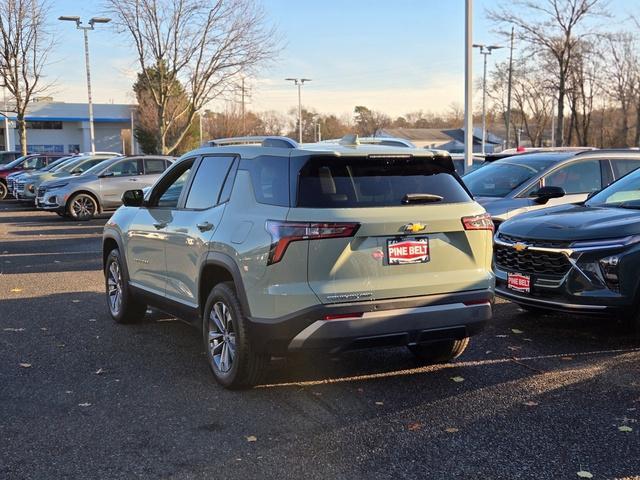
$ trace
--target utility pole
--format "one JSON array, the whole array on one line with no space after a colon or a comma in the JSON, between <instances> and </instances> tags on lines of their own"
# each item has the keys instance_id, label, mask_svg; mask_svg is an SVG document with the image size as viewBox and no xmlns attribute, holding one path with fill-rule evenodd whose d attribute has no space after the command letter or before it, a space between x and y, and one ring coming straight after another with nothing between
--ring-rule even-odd
<instances>
[{"instance_id":1,"label":"utility pole","mask_svg":"<svg viewBox=\"0 0 640 480\"><path fill-rule=\"evenodd\" d=\"M556 111L555 100L555 96L553 96L552 104L551 127L551 146L555 148L555 138L556 128L555 126L556 120L555 109Z\"/></svg>"},{"instance_id":2,"label":"utility pole","mask_svg":"<svg viewBox=\"0 0 640 480\"><path fill-rule=\"evenodd\" d=\"M481 152L484 156L485 153L486 135L486 87L487 57L491 54L493 50L499 49L504 47L495 45L473 44L473 48L480 48L480 53L484 56L483 79L483 87L482 110L482 135Z\"/></svg>"},{"instance_id":3,"label":"utility pole","mask_svg":"<svg viewBox=\"0 0 640 480\"><path fill-rule=\"evenodd\" d=\"M95 145L94 122L90 71L89 53L88 34L88 30L95 30L95 23L107 23L112 20L108 18L98 17L94 17L90 19L87 26L83 26L79 16L60 16L58 20L65 21L71 21L76 23L77 29L82 30L84 34L85 59L87 83L88 97L89 120L91 153L95 153Z\"/></svg>"},{"instance_id":4,"label":"utility pole","mask_svg":"<svg viewBox=\"0 0 640 480\"><path fill-rule=\"evenodd\" d=\"M246 135L246 128L245 107L245 79L246 78L242 77L241 84L241 92L242 98L241 103L242 125L242 136Z\"/></svg>"},{"instance_id":5,"label":"utility pole","mask_svg":"<svg viewBox=\"0 0 640 480\"><path fill-rule=\"evenodd\" d=\"M135 150L135 144L134 123L134 110L135 109L131 108L130 113L130 122L131 136L130 143L131 155L135 155L136 151ZM124 154L124 149L123 152Z\"/></svg>"},{"instance_id":6,"label":"utility pole","mask_svg":"<svg viewBox=\"0 0 640 480\"><path fill-rule=\"evenodd\" d=\"M464 171L465 173L471 170L473 163L473 112L472 97L473 93L472 74L472 20L473 0L465 0L465 96L464 135Z\"/></svg>"},{"instance_id":7,"label":"utility pole","mask_svg":"<svg viewBox=\"0 0 640 480\"><path fill-rule=\"evenodd\" d=\"M311 81L311 79L303 78L297 79L299 78L286 78L285 81L290 81L294 82L294 84L298 89L298 112L299 134L299 143L302 144L302 113L301 92L301 88L304 83Z\"/></svg>"},{"instance_id":8,"label":"utility pole","mask_svg":"<svg viewBox=\"0 0 640 480\"><path fill-rule=\"evenodd\" d=\"M510 148L510 132L511 110L512 79L513 69L513 59L514 37L514 28L512 25L510 44L510 54L509 61L508 82L507 102L506 123L506 148Z\"/></svg>"}]
</instances>

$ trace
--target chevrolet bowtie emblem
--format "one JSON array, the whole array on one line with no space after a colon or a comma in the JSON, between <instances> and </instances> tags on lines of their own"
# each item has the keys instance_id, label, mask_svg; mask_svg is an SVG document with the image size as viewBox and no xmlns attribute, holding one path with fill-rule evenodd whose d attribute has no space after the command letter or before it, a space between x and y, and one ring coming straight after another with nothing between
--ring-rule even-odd
<instances>
[{"instance_id":1,"label":"chevrolet bowtie emblem","mask_svg":"<svg viewBox=\"0 0 640 480\"><path fill-rule=\"evenodd\" d=\"M520 242L513 244L513 248L518 252L521 252L527 249L529 247L525 244Z\"/></svg>"},{"instance_id":2,"label":"chevrolet bowtie emblem","mask_svg":"<svg viewBox=\"0 0 640 480\"><path fill-rule=\"evenodd\" d=\"M426 229L426 225L419 223L411 223L404 226L403 229L405 232L416 233L420 232Z\"/></svg>"}]
</instances>

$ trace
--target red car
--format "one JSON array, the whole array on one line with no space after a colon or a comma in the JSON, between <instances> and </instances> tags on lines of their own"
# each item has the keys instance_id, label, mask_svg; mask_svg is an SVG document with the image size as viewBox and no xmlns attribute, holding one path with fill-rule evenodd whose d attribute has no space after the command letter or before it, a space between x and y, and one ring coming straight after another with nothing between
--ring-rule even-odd
<instances>
[{"instance_id":1,"label":"red car","mask_svg":"<svg viewBox=\"0 0 640 480\"><path fill-rule=\"evenodd\" d=\"M63 154L51 153L42 153L40 154L32 154L20 157L5 165L0 165L0 200L4 200L6 197L8 192L7 183L7 176L12 173L20 171L34 170L45 167L50 163L63 156Z\"/></svg>"}]
</instances>

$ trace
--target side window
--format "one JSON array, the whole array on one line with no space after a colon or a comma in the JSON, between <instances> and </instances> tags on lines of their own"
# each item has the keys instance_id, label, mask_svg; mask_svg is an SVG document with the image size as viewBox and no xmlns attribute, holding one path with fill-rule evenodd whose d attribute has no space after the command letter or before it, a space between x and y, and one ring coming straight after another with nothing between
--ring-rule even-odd
<instances>
[{"instance_id":1,"label":"side window","mask_svg":"<svg viewBox=\"0 0 640 480\"><path fill-rule=\"evenodd\" d=\"M43 157L38 156L37 159L35 166L36 169L39 169L44 167L47 163L47 157L41 156Z\"/></svg>"},{"instance_id":2,"label":"side window","mask_svg":"<svg viewBox=\"0 0 640 480\"><path fill-rule=\"evenodd\" d=\"M145 174L155 174L162 173L165 169L165 161L162 159L144 159L144 168Z\"/></svg>"},{"instance_id":3,"label":"side window","mask_svg":"<svg viewBox=\"0 0 640 480\"><path fill-rule=\"evenodd\" d=\"M142 174L141 160L132 159L128 159L117 163L112 166L108 169L108 173L112 173L114 177L123 176L130 176Z\"/></svg>"},{"instance_id":4,"label":"side window","mask_svg":"<svg viewBox=\"0 0 640 480\"><path fill-rule=\"evenodd\" d=\"M567 194L573 194L588 193L602 189L602 176L599 160L589 160L571 164L555 171L546 176L544 180L546 186L555 186L562 187Z\"/></svg>"},{"instance_id":5,"label":"side window","mask_svg":"<svg viewBox=\"0 0 640 480\"><path fill-rule=\"evenodd\" d=\"M617 179L635 170L640 167L640 160L624 159L613 159L611 161L615 177Z\"/></svg>"},{"instance_id":6,"label":"side window","mask_svg":"<svg viewBox=\"0 0 640 480\"><path fill-rule=\"evenodd\" d=\"M155 206L165 208L176 208L182 192L189 178L194 160L190 159L183 162L174 168L166 175L165 175L152 193L149 202L151 207Z\"/></svg>"},{"instance_id":7,"label":"side window","mask_svg":"<svg viewBox=\"0 0 640 480\"><path fill-rule=\"evenodd\" d=\"M23 169L32 169L37 167L38 161L40 157L35 156L25 160L22 164Z\"/></svg>"},{"instance_id":8,"label":"side window","mask_svg":"<svg viewBox=\"0 0 640 480\"><path fill-rule=\"evenodd\" d=\"M289 206L290 202L289 162L288 158L269 156L263 156L247 161L247 167L251 176L254 192L256 199L259 203L281 206Z\"/></svg>"},{"instance_id":9,"label":"side window","mask_svg":"<svg viewBox=\"0 0 640 480\"><path fill-rule=\"evenodd\" d=\"M196 173L187 198L185 207L191 209L205 209L216 205L218 201L223 184L228 174L230 168L234 160L234 157L228 156L208 156L203 158Z\"/></svg>"}]
</instances>

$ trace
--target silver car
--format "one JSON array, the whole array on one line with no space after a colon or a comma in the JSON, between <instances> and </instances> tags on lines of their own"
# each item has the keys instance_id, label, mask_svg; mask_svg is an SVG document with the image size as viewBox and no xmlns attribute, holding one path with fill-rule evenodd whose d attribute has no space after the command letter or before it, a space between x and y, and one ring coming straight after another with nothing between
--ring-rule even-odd
<instances>
[{"instance_id":1,"label":"silver car","mask_svg":"<svg viewBox=\"0 0 640 480\"><path fill-rule=\"evenodd\" d=\"M136 156L134 157L118 157L103 161L80 175L45 181L39 186L36 204L40 209L55 212L61 216L67 216L77 220L88 220L101 213L117 209L122 203L121 198L123 193L128 190L145 188L152 185L164 170L174 161L174 157L152 156Z\"/></svg>"}]
</instances>

